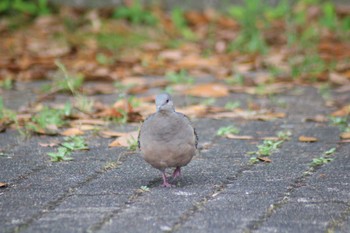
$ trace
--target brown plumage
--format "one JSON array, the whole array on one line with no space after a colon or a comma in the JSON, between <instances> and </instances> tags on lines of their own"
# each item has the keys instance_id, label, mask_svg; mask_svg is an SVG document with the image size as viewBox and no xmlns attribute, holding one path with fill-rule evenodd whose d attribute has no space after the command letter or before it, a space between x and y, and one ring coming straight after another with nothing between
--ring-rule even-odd
<instances>
[{"instance_id":1,"label":"brown plumage","mask_svg":"<svg viewBox=\"0 0 350 233\"><path fill-rule=\"evenodd\" d=\"M159 94L156 98L157 111L145 120L141 127L138 139L139 147L146 162L147 162L162 172L163 180L162 186L167 187L171 187L172 185L168 183L165 173L165 168L175 167L173 177L175 178L181 175L181 167L187 165L195 154L197 149L197 136L195 130L192 126L190 120L183 114L175 111L172 100L169 94Z\"/></svg>"}]
</instances>

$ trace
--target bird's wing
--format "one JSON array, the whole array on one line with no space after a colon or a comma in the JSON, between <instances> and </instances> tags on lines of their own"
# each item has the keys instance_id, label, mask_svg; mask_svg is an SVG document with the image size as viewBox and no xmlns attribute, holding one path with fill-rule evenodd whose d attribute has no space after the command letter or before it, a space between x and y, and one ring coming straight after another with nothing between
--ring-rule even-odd
<instances>
[{"instance_id":1,"label":"bird's wing","mask_svg":"<svg viewBox=\"0 0 350 233\"><path fill-rule=\"evenodd\" d=\"M198 142L198 136L196 131L192 124L192 123L189 117L182 113L178 112L176 112L179 116L183 117L191 127L192 127L195 138L195 146L197 150Z\"/></svg>"}]
</instances>

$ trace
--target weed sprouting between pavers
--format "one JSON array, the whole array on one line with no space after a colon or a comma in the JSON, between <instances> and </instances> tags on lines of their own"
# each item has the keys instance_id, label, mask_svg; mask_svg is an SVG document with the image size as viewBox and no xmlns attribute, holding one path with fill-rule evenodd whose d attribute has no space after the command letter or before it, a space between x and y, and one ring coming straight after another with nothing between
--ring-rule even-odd
<instances>
[{"instance_id":1,"label":"weed sprouting between pavers","mask_svg":"<svg viewBox=\"0 0 350 233\"><path fill-rule=\"evenodd\" d=\"M65 140L60 146L57 150L56 152L50 152L46 154L51 157L51 161L53 162L68 161L73 160L73 158L68 156L74 151L79 150L88 150L89 148L86 143L84 138L80 136L74 136L70 137L65 137L64 140Z\"/></svg>"},{"instance_id":2,"label":"weed sprouting between pavers","mask_svg":"<svg viewBox=\"0 0 350 233\"><path fill-rule=\"evenodd\" d=\"M253 154L253 156L248 161L252 164L256 163L260 161L267 162L271 162L271 160L267 158L265 158L269 156L279 148L285 141L289 140L291 135L292 135L290 131L279 131L281 132L277 132L277 140L264 140L262 144L258 145L257 146L258 150L253 152L249 152L248 154Z\"/></svg>"}]
</instances>

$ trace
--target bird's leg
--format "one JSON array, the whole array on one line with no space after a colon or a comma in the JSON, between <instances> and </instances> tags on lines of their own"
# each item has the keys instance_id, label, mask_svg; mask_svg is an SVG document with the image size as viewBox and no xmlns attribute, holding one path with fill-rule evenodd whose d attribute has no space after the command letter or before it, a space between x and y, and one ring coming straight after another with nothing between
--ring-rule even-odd
<instances>
[{"instance_id":1,"label":"bird's leg","mask_svg":"<svg viewBox=\"0 0 350 233\"><path fill-rule=\"evenodd\" d=\"M163 184L160 186L165 187L171 187L173 186L169 183L168 183L165 171L162 171Z\"/></svg>"},{"instance_id":2,"label":"bird's leg","mask_svg":"<svg viewBox=\"0 0 350 233\"><path fill-rule=\"evenodd\" d=\"M177 166L173 173L173 178L175 179L180 176L181 176L181 167L178 166L178 168Z\"/></svg>"}]
</instances>

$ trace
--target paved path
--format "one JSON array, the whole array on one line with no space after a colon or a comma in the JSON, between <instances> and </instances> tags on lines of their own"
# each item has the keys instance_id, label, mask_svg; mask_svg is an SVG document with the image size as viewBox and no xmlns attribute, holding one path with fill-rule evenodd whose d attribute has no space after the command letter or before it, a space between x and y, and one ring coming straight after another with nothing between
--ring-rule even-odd
<instances>
[{"instance_id":1,"label":"paved path","mask_svg":"<svg viewBox=\"0 0 350 233\"><path fill-rule=\"evenodd\" d=\"M219 100L217 104L222 104L231 99L242 99L244 105L248 99L287 113L287 117L273 121L217 120L204 118L194 119L202 149L201 154L195 157L191 163L183 169L183 177L179 180L176 188L160 188L161 178L160 173L146 164L138 154L129 152L122 148L108 148L108 144L111 140L92 135L86 137L91 150L73 153L74 161L55 163L50 162L46 153L54 149L39 146L38 143L49 142L56 138L44 136L35 136L25 141L19 138L17 132L9 130L0 134L0 181L10 184L7 188L0 188L0 232L185 232L345 232L350 232L350 143L339 143L339 129L326 123L304 122L305 118L321 114L327 115L331 112L314 88L303 87L275 97L285 102L285 108L274 107L270 99L242 94L233 94L229 97ZM242 135L262 136L274 136L277 131L288 130L292 132L291 140L284 142L282 147L270 156L271 163L250 164L248 152L255 151L257 145L262 141L225 139L214 135L218 128L232 123L239 127ZM313 169L309 166L311 161L333 147L337 148L333 161ZM22 103L21 96L13 92L4 92L4 99L11 104ZM314 143L301 143L297 138L302 135L318 137L319 141ZM146 192L139 191L141 186L148 186L150 190ZM138 125L131 125L129 129L136 129Z\"/></svg>"}]
</instances>

